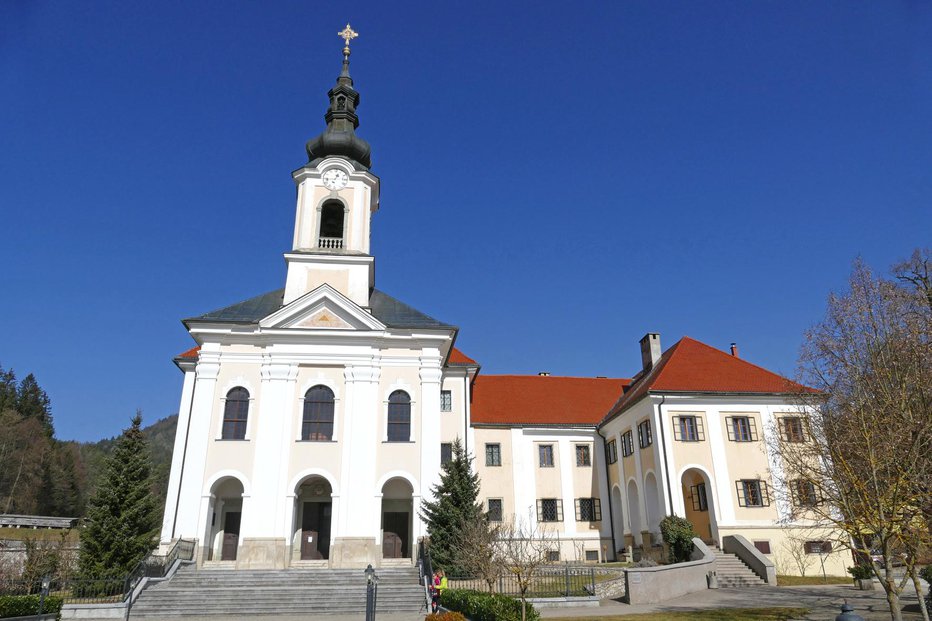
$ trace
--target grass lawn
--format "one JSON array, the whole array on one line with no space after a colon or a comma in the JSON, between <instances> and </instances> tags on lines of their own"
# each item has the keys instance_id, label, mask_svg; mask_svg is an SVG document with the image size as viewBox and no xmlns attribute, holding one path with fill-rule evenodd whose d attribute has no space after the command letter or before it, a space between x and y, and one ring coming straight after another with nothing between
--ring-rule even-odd
<instances>
[{"instance_id":1,"label":"grass lawn","mask_svg":"<svg viewBox=\"0 0 932 621\"><path fill-rule=\"evenodd\" d=\"M777 575L777 586L800 586L823 585L827 584L832 585L844 584L847 585L852 585L853 581L851 577L829 576L825 577L821 576L805 576L807 577L784 575Z\"/></svg>"},{"instance_id":2,"label":"grass lawn","mask_svg":"<svg viewBox=\"0 0 932 621\"><path fill-rule=\"evenodd\" d=\"M61 529L41 529L0 527L0 539L21 541L28 538L33 540L58 542L63 531L66 532L66 541L75 542L79 541L79 534L77 529L69 529L65 531Z\"/></svg>"},{"instance_id":3,"label":"grass lawn","mask_svg":"<svg viewBox=\"0 0 932 621\"><path fill-rule=\"evenodd\" d=\"M693 611L669 612L671 611L640 614L605 616L598 617L599 621L656 621L679 620L714 621L787 621L804 617L809 611L805 608L773 607L769 608L739 608ZM549 621L578 621L577 618L567 617L565 618L552 619Z\"/></svg>"}]
</instances>

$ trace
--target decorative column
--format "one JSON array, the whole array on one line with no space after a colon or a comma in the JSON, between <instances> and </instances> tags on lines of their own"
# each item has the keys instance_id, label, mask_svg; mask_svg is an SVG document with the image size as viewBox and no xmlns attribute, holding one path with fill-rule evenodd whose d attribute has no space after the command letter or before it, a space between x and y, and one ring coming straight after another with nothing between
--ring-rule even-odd
<instances>
[{"instance_id":1,"label":"decorative column","mask_svg":"<svg viewBox=\"0 0 932 621\"><path fill-rule=\"evenodd\" d=\"M378 393L380 374L379 360L375 356L371 363L346 366L344 370L345 388L345 413L341 436L342 452L341 475L341 510L333 512L334 528L331 567L364 567L370 563L377 564L380 555L376 545L381 511L375 475L378 455L382 442L380 432L385 406Z\"/></svg>"},{"instance_id":2,"label":"decorative column","mask_svg":"<svg viewBox=\"0 0 932 621\"><path fill-rule=\"evenodd\" d=\"M412 506L413 516L413 543L423 536L425 527L419 515L419 498L433 498L432 489L440 483L441 403L441 359L437 350L426 350L420 361L421 400L420 411L420 437L416 438L421 457L419 479L421 490L413 490Z\"/></svg>"},{"instance_id":3,"label":"decorative column","mask_svg":"<svg viewBox=\"0 0 932 621\"><path fill-rule=\"evenodd\" d=\"M251 498L243 498L242 521L242 545L237 557L237 567L254 569L285 568L286 536L281 531L285 509L281 491L282 480L287 477L287 459L282 453L282 438L296 409L295 388L298 368L296 364L275 362L267 357L260 368L261 380L258 413L253 427L255 431L252 435L255 443Z\"/></svg>"},{"instance_id":4,"label":"decorative column","mask_svg":"<svg viewBox=\"0 0 932 621\"><path fill-rule=\"evenodd\" d=\"M210 429L214 406L218 401L216 397L216 383L220 368L219 352L209 352L202 349L196 366L187 445L187 450L175 455L184 459L184 473L179 472L179 484L181 491L177 509L177 517L174 521L174 536L178 538L195 538L201 541L205 535L199 528L201 507L199 500L203 493L210 493L210 490L204 490L207 455L213 440L210 436ZM179 423L178 432L183 432Z\"/></svg>"},{"instance_id":5,"label":"decorative column","mask_svg":"<svg viewBox=\"0 0 932 621\"><path fill-rule=\"evenodd\" d=\"M175 537L175 527L176 513L178 506L182 470L185 459L184 454L187 448L188 434L188 426L192 409L196 371L194 363L185 368L184 380L173 449L169 480L161 531L160 542L164 545L169 544Z\"/></svg>"}]
</instances>

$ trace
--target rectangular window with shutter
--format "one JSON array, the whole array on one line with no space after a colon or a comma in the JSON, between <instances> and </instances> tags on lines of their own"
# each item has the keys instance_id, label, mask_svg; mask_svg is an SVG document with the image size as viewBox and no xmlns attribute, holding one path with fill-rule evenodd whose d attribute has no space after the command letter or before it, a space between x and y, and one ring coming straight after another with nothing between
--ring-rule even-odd
<instances>
[{"instance_id":1,"label":"rectangular window with shutter","mask_svg":"<svg viewBox=\"0 0 932 621\"><path fill-rule=\"evenodd\" d=\"M786 416L779 419L780 423L779 425L780 429L781 439L786 442L799 443L808 441L808 436L806 430L806 425L804 419L798 416Z\"/></svg>"},{"instance_id":2,"label":"rectangular window with shutter","mask_svg":"<svg viewBox=\"0 0 932 621\"><path fill-rule=\"evenodd\" d=\"M599 498L577 498L575 502L576 506L576 521L601 521L601 510Z\"/></svg>"},{"instance_id":3,"label":"rectangular window with shutter","mask_svg":"<svg viewBox=\"0 0 932 621\"><path fill-rule=\"evenodd\" d=\"M742 480L736 481L736 487L739 506L752 508L761 507L769 507L771 503L768 486L766 482L758 479L752 480Z\"/></svg>"},{"instance_id":4,"label":"rectangular window with shutter","mask_svg":"<svg viewBox=\"0 0 932 621\"><path fill-rule=\"evenodd\" d=\"M563 521L562 503L560 499L551 498L537 499L538 522L558 522Z\"/></svg>"},{"instance_id":5,"label":"rectangular window with shutter","mask_svg":"<svg viewBox=\"0 0 932 621\"><path fill-rule=\"evenodd\" d=\"M612 440L606 444L606 455L608 464L613 464L617 462L618 455L617 452L617 445L615 440Z\"/></svg>"},{"instance_id":6,"label":"rectangular window with shutter","mask_svg":"<svg viewBox=\"0 0 932 621\"><path fill-rule=\"evenodd\" d=\"M758 440L756 420L753 416L731 416L725 418L726 424L726 428L728 435L728 440L736 442L754 442Z\"/></svg>"},{"instance_id":7,"label":"rectangular window with shutter","mask_svg":"<svg viewBox=\"0 0 932 621\"><path fill-rule=\"evenodd\" d=\"M690 494L693 510L696 511L703 512L708 511L708 506L707 491L705 483L703 482L690 487Z\"/></svg>"},{"instance_id":8,"label":"rectangular window with shutter","mask_svg":"<svg viewBox=\"0 0 932 621\"><path fill-rule=\"evenodd\" d=\"M821 498L816 487L813 482L807 479L796 479L789 482L790 484L793 505L797 507L813 507L821 503Z\"/></svg>"},{"instance_id":9,"label":"rectangular window with shutter","mask_svg":"<svg viewBox=\"0 0 932 621\"><path fill-rule=\"evenodd\" d=\"M689 442L699 442L704 441L704 431L702 417L694 415L673 416L673 422L674 438L676 441Z\"/></svg>"},{"instance_id":10,"label":"rectangular window with shutter","mask_svg":"<svg viewBox=\"0 0 932 621\"><path fill-rule=\"evenodd\" d=\"M624 457L632 456L633 452L633 433L629 430L622 435L622 453Z\"/></svg>"},{"instance_id":11,"label":"rectangular window with shutter","mask_svg":"<svg viewBox=\"0 0 932 621\"><path fill-rule=\"evenodd\" d=\"M652 443L652 433L650 420L645 420L638 424L638 433L639 447L643 449L651 445Z\"/></svg>"}]
</instances>

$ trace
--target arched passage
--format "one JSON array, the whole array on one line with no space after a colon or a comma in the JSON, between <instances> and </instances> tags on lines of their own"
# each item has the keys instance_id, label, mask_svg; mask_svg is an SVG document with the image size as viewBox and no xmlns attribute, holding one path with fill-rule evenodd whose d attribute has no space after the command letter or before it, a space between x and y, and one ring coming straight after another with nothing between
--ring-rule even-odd
<instances>
[{"instance_id":1,"label":"arched passage","mask_svg":"<svg viewBox=\"0 0 932 621\"><path fill-rule=\"evenodd\" d=\"M211 497L208 514L207 529L205 540L208 544L205 560L235 561L237 557L240 535L240 528L242 519L244 487L242 482L234 477L222 477L212 484L210 492Z\"/></svg>"},{"instance_id":2,"label":"arched passage","mask_svg":"<svg viewBox=\"0 0 932 621\"><path fill-rule=\"evenodd\" d=\"M710 543L717 540L717 529L715 523L712 491L711 484L707 476L703 471L696 468L688 468L681 476L682 491L684 500L686 517L693 525L694 530L705 542Z\"/></svg>"},{"instance_id":3,"label":"arched passage","mask_svg":"<svg viewBox=\"0 0 932 621\"><path fill-rule=\"evenodd\" d=\"M663 517L660 502L659 490L656 478L653 472L648 472L645 478L644 493L646 514L647 520L646 529L652 532L659 532L659 526L660 522Z\"/></svg>"},{"instance_id":4,"label":"arched passage","mask_svg":"<svg viewBox=\"0 0 932 621\"><path fill-rule=\"evenodd\" d=\"M386 481L381 489L382 496L381 509L382 558L412 558L413 502L413 488L405 478L395 477Z\"/></svg>"},{"instance_id":5,"label":"arched passage","mask_svg":"<svg viewBox=\"0 0 932 621\"><path fill-rule=\"evenodd\" d=\"M636 542L640 541L642 526L640 516L640 502L638 488L634 480L629 480L627 487L628 505L628 512L630 532L634 541Z\"/></svg>"},{"instance_id":6,"label":"arched passage","mask_svg":"<svg viewBox=\"0 0 932 621\"><path fill-rule=\"evenodd\" d=\"M292 538L292 560L302 560L307 561L328 559L331 544L332 498L333 491L330 482L321 475L312 475L303 479L295 488L295 505Z\"/></svg>"},{"instance_id":7,"label":"arched passage","mask_svg":"<svg viewBox=\"0 0 932 621\"><path fill-rule=\"evenodd\" d=\"M621 491L617 485L612 488L610 502L611 500L614 535L614 540L613 545L616 552L625 548L624 537L624 516Z\"/></svg>"}]
</instances>

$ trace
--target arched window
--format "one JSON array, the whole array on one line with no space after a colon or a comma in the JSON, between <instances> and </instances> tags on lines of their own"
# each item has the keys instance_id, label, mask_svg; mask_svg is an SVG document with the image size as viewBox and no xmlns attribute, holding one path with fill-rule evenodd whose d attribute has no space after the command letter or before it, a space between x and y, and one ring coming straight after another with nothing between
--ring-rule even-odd
<instances>
[{"instance_id":1,"label":"arched window","mask_svg":"<svg viewBox=\"0 0 932 621\"><path fill-rule=\"evenodd\" d=\"M344 224L345 209L343 204L337 201L328 201L321 208L320 222L319 243L319 248L343 248Z\"/></svg>"},{"instance_id":2,"label":"arched window","mask_svg":"<svg viewBox=\"0 0 932 621\"><path fill-rule=\"evenodd\" d=\"M398 390L390 394L388 406L387 431L387 440L390 442L406 442L410 440L411 417L411 400L409 395L404 391Z\"/></svg>"},{"instance_id":3,"label":"arched window","mask_svg":"<svg viewBox=\"0 0 932 621\"><path fill-rule=\"evenodd\" d=\"M224 416L222 430L222 439L237 440L241 440L245 439L248 415L249 403L249 393L244 387L237 387L232 389L227 393L224 410Z\"/></svg>"},{"instance_id":4,"label":"arched window","mask_svg":"<svg viewBox=\"0 0 932 621\"><path fill-rule=\"evenodd\" d=\"M334 393L326 386L318 385L309 389L305 395L301 439L307 441L331 441L333 437L334 409Z\"/></svg>"}]
</instances>

